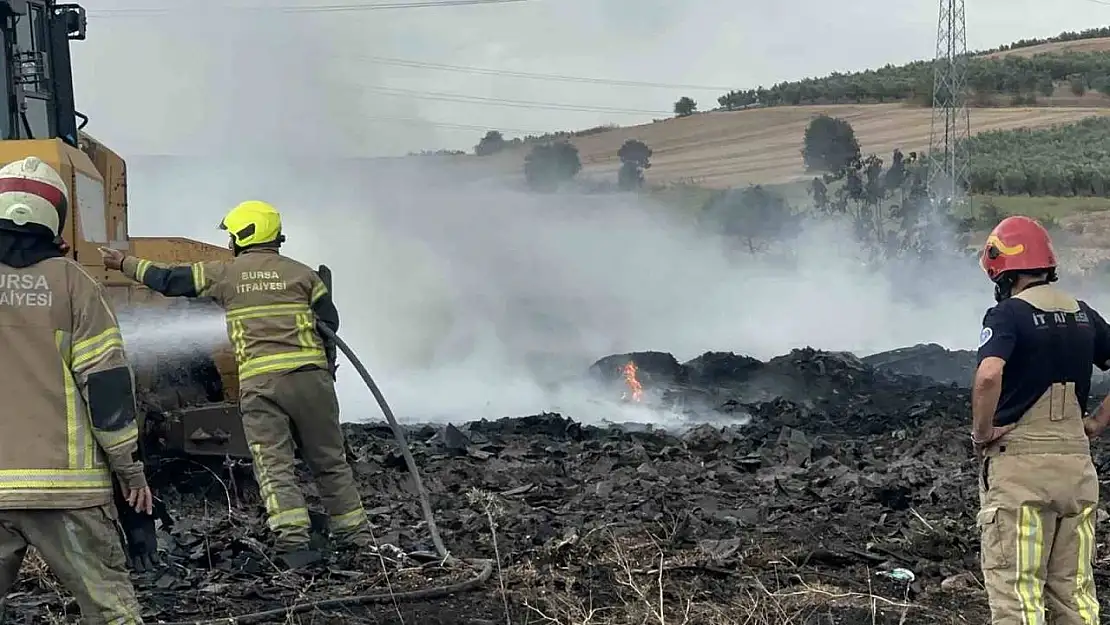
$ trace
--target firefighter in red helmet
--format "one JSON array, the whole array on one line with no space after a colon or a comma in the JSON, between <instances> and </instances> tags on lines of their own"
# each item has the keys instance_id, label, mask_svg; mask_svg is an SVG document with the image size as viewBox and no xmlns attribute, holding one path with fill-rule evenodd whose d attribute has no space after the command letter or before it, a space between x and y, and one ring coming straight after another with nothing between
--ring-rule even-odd
<instances>
[{"instance_id":1,"label":"firefighter in red helmet","mask_svg":"<svg viewBox=\"0 0 1110 625\"><path fill-rule=\"evenodd\" d=\"M979 474L980 509L976 521L981 534L981 563L994 625L1030 625L1047 621L1064 625L1099 625L1099 611L1092 568L1095 547L1094 528L1099 492L1098 478L1090 454L1089 438L1098 435L1110 421L1110 408L1100 407L1097 415L1084 419L1093 365L1110 370L1110 327L1095 310L1056 287L1057 261L1048 232L1034 219L1017 215L1001 221L989 235L980 255L980 264L994 284L997 304L986 312L979 339L978 362L972 397L973 416L972 439L982 458Z\"/></svg>"}]
</instances>

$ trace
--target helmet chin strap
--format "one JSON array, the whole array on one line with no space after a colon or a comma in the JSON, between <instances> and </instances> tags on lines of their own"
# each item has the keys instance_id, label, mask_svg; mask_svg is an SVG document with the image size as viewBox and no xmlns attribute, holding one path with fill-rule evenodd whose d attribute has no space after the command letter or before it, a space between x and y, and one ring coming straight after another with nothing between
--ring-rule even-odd
<instances>
[{"instance_id":1,"label":"helmet chin strap","mask_svg":"<svg viewBox=\"0 0 1110 625\"><path fill-rule=\"evenodd\" d=\"M1021 274L1017 272L1003 272L995 282L994 294L996 302L1000 303L1011 296L1014 287L1018 278ZM1048 271L1048 277L1028 283L1024 288L1028 289L1033 287L1046 285L1057 280L1056 270L1054 269Z\"/></svg>"},{"instance_id":2,"label":"helmet chin strap","mask_svg":"<svg viewBox=\"0 0 1110 625\"><path fill-rule=\"evenodd\" d=\"M996 302L1000 303L1011 296L1013 287L1016 281L1016 275L1007 273L1002 273L994 283L994 297Z\"/></svg>"},{"instance_id":3,"label":"helmet chin strap","mask_svg":"<svg viewBox=\"0 0 1110 625\"><path fill-rule=\"evenodd\" d=\"M233 252L234 256L238 256L247 250L258 247L271 247L275 249L279 248L281 244L285 243L287 237L283 234L279 234L278 237L274 241L266 243L243 246L236 245L234 238L229 241L229 247Z\"/></svg>"}]
</instances>

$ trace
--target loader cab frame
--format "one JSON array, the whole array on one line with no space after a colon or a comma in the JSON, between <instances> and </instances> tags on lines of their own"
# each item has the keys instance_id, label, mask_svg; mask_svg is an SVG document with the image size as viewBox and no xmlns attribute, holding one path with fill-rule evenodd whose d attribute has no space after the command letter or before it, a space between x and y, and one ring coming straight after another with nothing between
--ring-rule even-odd
<instances>
[{"instance_id":1,"label":"loader cab frame","mask_svg":"<svg viewBox=\"0 0 1110 625\"><path fill-rule=\"evenodd\" d=\"M0 140L28 140L59 139L77 148L79 132L88 119L76 111L73 85L69 41L85 39L87 20L85 11L80 5L49 0L0 0L0 51L3 55L0 73L3 91L0 101Z\"/></svg>"}]
</instances>

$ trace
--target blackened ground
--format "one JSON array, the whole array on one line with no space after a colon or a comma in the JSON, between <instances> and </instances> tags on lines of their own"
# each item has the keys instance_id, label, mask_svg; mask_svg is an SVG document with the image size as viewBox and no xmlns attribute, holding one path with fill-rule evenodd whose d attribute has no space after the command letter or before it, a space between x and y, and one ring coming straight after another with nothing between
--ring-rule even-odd
<instances>
[{"instance_id":1,"label":"blackened ground","mask_svg":"<svg viewBox=\"0 0 1110 625\"><path fill-rule=\"evenodd\" d=\"M498 558L500 566L480 589L443 598L309 611L281 623L632 623L873 624L986 622L988 613L978 574L976 465L968 439L968 392L933 362L952 356L926 348L917 365L912 350L888 356L911 376L846 355L801 349L766 363L718 352L681 365L668 355L627 354L604 359L591 370L604 392L623 393L622 364L636 361L647 401L717 421L751 422L724 427L696 426L682 432L586 427L553 414L409 430L410 443L425 479L445 542L459 558ZM464 581L474 573L385 552L387 559L365 554L337 559L328 567L304 574L279 573L266 561L257 496L245 469L180 461L165 464L157 477L178 521L165 538L170 563L163 571L137 580L150 621L213 618L365 593L397 592ZM379 540L411 553L432 550L409 479L387 427L352 424L346 428L361 488ZM40 615L65 610L66 600L49 575L29 566L10 600L9 623L49 622ZM1097 580L1104 606L1110 596L1105 570L1110 550L1100 541ZM1103 444L1095 444L1100 467L1110 459Z\"/></svg>"}]
</instances>

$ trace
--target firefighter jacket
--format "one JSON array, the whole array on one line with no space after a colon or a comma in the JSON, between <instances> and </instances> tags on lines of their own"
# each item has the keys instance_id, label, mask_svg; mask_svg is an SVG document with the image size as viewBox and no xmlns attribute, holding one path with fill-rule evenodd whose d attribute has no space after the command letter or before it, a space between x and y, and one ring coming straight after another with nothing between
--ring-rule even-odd
<instances>
[{"instance_id":1,"label":"firefighter jacket","mask_svg":"<svg viewBox=\"0 0 1110 625\"><path fill-rule=\"evenodd\" d=\"M138 489L146 485L142 464L138 460L138 433L132 371L127 363L117 320L99 285L79 264L62 257L53 257L20 268L0 263L0 392L7 405L0 423L0 509L75 509L109 504L113 501L111 471L115 471L125 487Z\"/></svg>"},{"instance_id":2,"label":"firefighter jacket","mask_svg":"<svg viewBox=\"0 0 1110 625\"><path fill-rule=\"evenodd\" d=\"M123 274L167 296L210 297L225 310L228 336L236 356L241 387L259 376L284 373L304 368L329 369L328 355L324 342L316 328L317 320L338 331L339 318L326 285L314 270L269 248L249 248L230 261L209 261L174 267L157 266L150 261L129 256L124 258L122 268Z\"/></svg>"}]
</instances>

